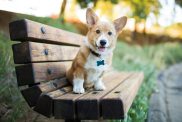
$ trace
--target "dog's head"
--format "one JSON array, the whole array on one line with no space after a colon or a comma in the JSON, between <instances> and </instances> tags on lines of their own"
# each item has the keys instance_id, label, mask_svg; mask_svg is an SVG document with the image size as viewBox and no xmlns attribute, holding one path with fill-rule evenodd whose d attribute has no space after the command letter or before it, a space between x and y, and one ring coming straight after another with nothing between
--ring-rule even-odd
<instances>
[{"instance_id":1,"label":"dog's head","mask_svg":"<svg viewBox=\"0 0 182 122\"><path fill-rule=\"evenodd\" d=\"M126 17L122 17L117 19L112 22L113 21L103 21L99 19L97 15L96 15L92 9L88 8L86 14L86 18L88 29L87 37L88 39L88 44L91 49L100 54L105 54L111 51L115 48L117 38L119 34L125 25L126 25L127 19Z\"/></svg>"}]
</instances>

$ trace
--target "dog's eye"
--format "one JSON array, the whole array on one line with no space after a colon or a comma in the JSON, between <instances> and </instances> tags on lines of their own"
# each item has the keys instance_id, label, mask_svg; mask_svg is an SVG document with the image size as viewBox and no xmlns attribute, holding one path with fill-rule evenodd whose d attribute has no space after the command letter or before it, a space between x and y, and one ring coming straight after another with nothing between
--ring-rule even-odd
<instances>
[{"instance_id":1,"label":"dog's eye","mask_svg":"<svg viewBox=\"0 0 182 122\"><path fill-rule=\"evenodd\" d=\"M96 33L99 34L100 34L100 30L96 30Z\"/></svg>"},{"instance_id":2,"label":"dog's eye","mask_svg":"<svg viewBox=\"0 0 182 122\"><path fill-rule=\"evenodd\" d=\"M108 35L112 35L112 32L108 32Z\"/></svg>"}]
</instances>

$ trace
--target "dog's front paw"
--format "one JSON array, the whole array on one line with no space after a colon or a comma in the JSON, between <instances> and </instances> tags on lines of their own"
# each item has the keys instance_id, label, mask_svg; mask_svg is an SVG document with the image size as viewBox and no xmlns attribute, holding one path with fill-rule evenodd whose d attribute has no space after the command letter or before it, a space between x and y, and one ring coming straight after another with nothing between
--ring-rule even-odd
<instances>
[{"instance_id":1,"label":"dog's front paw","mask_svg":"<svg viewBox=\"0 0 182 122\"><path fill-rule=\"evenodd\" d=\"M85 92L84 87L83 89L83 84L84 80L82 79L75 78L73 81L73 92L79 94L81 94Z\"/></svg>"},{"instance_id":2,"label":"dog's front paw","mask_svg":"<svg viewBox=\"0 0 182 122\"><path fill-rule=\"evenodd\" d=\"M94 85L95 90L102 91L106 89L106 88L102 82L99 82Z\"/></svg>"},{"instance_id":3,"label":"dog's front paw","mask_svg":"<svg viewBox=\"0 0 182 122\"><path fill-rule=\"evenodd\" d=\"M73 91L74 93L81 94L85 92L84 88L83 87L79 87L75 86L77 87L74 86Z\"/></svg>"}]
</instances>

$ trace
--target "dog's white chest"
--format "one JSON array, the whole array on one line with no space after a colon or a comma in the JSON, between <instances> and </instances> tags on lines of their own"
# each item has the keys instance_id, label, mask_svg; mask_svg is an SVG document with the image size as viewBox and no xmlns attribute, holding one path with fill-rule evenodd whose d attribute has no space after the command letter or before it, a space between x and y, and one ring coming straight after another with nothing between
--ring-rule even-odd
<instances>
[{"instance_id":1,"label":"dog's white chest","mask_svg":"<svg viewBox=\"0 0 182 122\"><path fill-rule=\"evenodd\" d=\"M87 59L87 63L86 61L85 68L88 69L94 69L99 71L103 71L106 70L109 66L106 61L106 58L104 57L100 57L102 58L94 56L91 54L90 53Z\"/></svg>"}]
</instances>

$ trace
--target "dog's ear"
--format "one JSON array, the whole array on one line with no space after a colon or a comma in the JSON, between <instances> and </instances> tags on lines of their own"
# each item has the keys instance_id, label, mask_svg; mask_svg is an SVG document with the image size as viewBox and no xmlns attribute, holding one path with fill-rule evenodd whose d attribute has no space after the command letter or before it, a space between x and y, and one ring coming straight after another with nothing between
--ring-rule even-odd
<instances>
[{"instance_id":1,"label":"dog's ear","mask_svg":"<svg viewBox=\"0 0 182 122\"><path fill-rule=\"evenodd\" d=\"M98 19L98 17L95 13L91 8L88 8L86 12L86 20L89 27L90 27L97 23Z\"/></svg>"},{"instance_id":2,"label":"dog's ear","mask_svg":"<svg viewBox=\"0 0 182 122\"><path fill-rule=\"evenodd\" d=\"M115 28L118 34L122 29L123 29L126 24L127 20L127 18L128 17L124 16L122 17L121 17L113 21Z\"/></svg>"}]
</instances>

